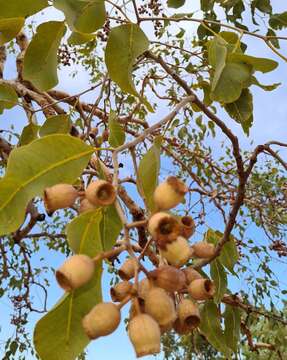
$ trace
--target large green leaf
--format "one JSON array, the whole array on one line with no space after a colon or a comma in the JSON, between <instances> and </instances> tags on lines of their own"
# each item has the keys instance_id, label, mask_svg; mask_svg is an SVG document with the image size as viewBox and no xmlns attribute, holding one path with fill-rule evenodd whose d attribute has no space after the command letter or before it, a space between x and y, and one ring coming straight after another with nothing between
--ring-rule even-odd
<instances>
[{"instance_id":1,"label":"large green leaf","mask_svg":"<svg viewBox=\"0 0 287 360\"><path fill-rule=\"evenodd\" d=\"M253 117L253 97L249 89L243 89L243 90L239 98L235 102L231 103L225 105L225 109L231 117L239 123L240 123L244 131L247 135L249 134L249 130L252 125Z\"/></svg>"},{"instance_id":2,"label":"large green leaf","mask_svg":"<svg viewBox=\"0 0 287 360\"><path fill-rule=\"evenodd\" d=\"M213 301L210 300L205 302L204 306L201 312L201 317L200 330L204 335L210 343L216 349L229 358L230 352L229 348L226 345L224 335L220 323L220 319L219 310Z\"/></svg>"},{"instance_id":3,"label":"large green leaf","mask_svg":"<svg viewBox=\"0 0 287 360\"><path fill-rule=\"evenodd\" d=\"M237 100L240 96L243 88L248 87L251 78L252 72L252 66L244 63L227 62L215 87L210 96L212 99L218 101L222 103L231 103Z\"/></svg>"},{"instance_id":4,"label":"large green leaf","mask_svg":"<svg viewBox=\"0 0 287 360\"><path fill-rule=\"evenodd\" d=\"M58 9L64 12L67 22L70 28L77 31L81 33L92 33L102 27L105 21L106 16L104 0L80 1L82 0L54 0L53 5Z\"/></svg>"},{"instance_id":5,"label":"large green leaf","mask_svg":"<svg viewBox=\"0 0 287 360\"><path fill-rule=\"evenodd\" d=\"M237 352L240 339L240 309L236 307L227 304L225 305L224 320L224 324L225 326L224 335L227 346L232 349L232 351L236 353Z\"/></svg>"},{"instance_id":6,"label":"large green leaf","mask_svg":"<svg viewBox=\"0 0 287 360\"><path fill-rule=\"evenodd\" d=\"M140 194L142 192L143 192L148 206L151 211L154 209L153 193L158 183L158 179L160 168L160 139L156 139L154 144L143 157L139 163L137 184L138 184Z\"/></svg>"},{"instance_id":7,"label":"large green leaf","mask_svg":"<svg viewBox=\"0 0 287 360\"><path fill-rule=\"evenodd\" d=\"M212 81L212 85L211 89L213 92L219 80L223 70L225 66L225 62L227 55L227 49L225 41L219 37L214 37L214 39L208 43L208 60L210 64L213 68L214 69L214 73Z\"/></svg>"},{"instance_id":8,"label":"large green leaf","mask_svg":"<svg viewBox=\"0 0 287 360\"><path fill-rule=\"evenodd\" d=\"M109 75L112 80L117 83L124 92L127 92L135 96L140 97L135 88L132 78L132 73L133 65L137 57L139 56L147 50L149 46L149 41L145 34L138 25L130 23L129 24L121 25L112 29L109 36L105 53L105 60ZM147 100L142 99L151 111L152 110L146 101Z\"/></svg>"},{"instance_id":9,"label":"large green leaf","mask_svg":"<svg viewBox=\"0 0 287 360\"><path fill-rule=\"evenodd\" d=\"M269 24L272 28L276 30L280 30L287 27L287 11L285 11L285 12L271 15L269 20Z\"/></svg>"},{"instance_id":10,"label":"large green leaf","mask_svg":"<svg viewBox=\"0 0 287 360\"><path fill-rule=\"evenodd\" d=\"M73 360L80 354L89 343L89 339L85 334L82 327L82 317L89 312L91 308L102 300L101 291L101 265L99 262L93 280L84 286L64 296L54 308L37 323L34 334L34 342L36 350L42 360ZM82 253L92 257L96 256L101 250L100 223L102 219L101 211L99 209L91 212L85 213L74 219L68 227L67 232L69 242L77 253Z\"/></svg>"},{"instance_id":11,"label":"large green leaf","mask_svg":"<svg viewBox=\"0 0 287 360\"><path fill-rule=\"evenodd\" d=\"M25 19L22 17L19 17L15 18L3 18L5 19L0 18L0 46L13 39L20 31L24 25Z\"/></svg>"},{"instance_id":12,"label":"large green leaf","mask_svg":"<svg viewBox=\"0 0 287 360\"><path fill-rule=\"evenodd\" d=\"M18 98L17 94L14 89L14 88L7 84L1 83L0 84L0 114L2 113L4 109L9 109L15 106L18 102Z\"/></svg>"},{"instance_id":13,"label":"large green leaf","mask_svg":"<svg viewBox=\"0 0 287 360\"><path fill-rule=\"evenodd\" d=\"M35 124L32 121L31 123L24 127L19 140L19 145L21 146L26 145L38 138L39 125Z\"/></svg>"},{"instance_id":14,"label":"large green leaf","mask_svg":"<svg viewBox=\"0 0 287 360\"><path fill-rule=\"evenodd\" d=\"M227 275L225 269L217 259L215 259L211 264L210 269L210 273L211 277L213 280L216 288L216 292L214 296L214 301L219 304L221 300L226 291L227 287Z\"/></svg>"},{"instance_id":15,"label":"large green leaf","mask_svg":"<svg viewBox=\"0 0 287 360\"><path fill-rule=\"evenodd\" d=\"M47 0L19 0L21 1L13 0L9 1L5 0L0 0L0 18L26 17L38 12L49 5Z\"/></svg>"},{"instance_id":16,"label":"large green leaf","mask_svg":"<svg viewBox=\"0 0 287 360\"><path fill-rule=\"evenodd\" d=\"M26 206L29 201L36 196L41 196L45 188L60 183L73 183L80 174L87 164L94 149L83 142L79 139L68 135L59 135L57 134L38 139L27 145L15 149L10 153L5 177L0 180L0 235L6 234L15 230L20 226L24 219Z\"/></svg>"},{"instance_id":17,"label":"large green leaf","mask_svg":"<svg viewBox=\"0 0 287 360\"><path fill-rule=\"evenodd\" d=\"M172 8L178 8L184 5L185 4L185 0L168 0L168 6Z\"/></svg>"},{"instance_id":18,"label":"large green leaf","mask_svg":"<svg viewBox=\"0 0 287 360\"><path fill-rule=\"evenodd\" d=\"M233 53L228 56L229 61L243 63L251 65L255 71L259 71L263 73L266 73L272 71L278 67L278 62L275 61L271 59L265 58L260 58L238 53Z\"/></svg>"},{"instance_id":19,"label":"large green leaf","mask_svg":"<svg viewBox=\"0 0 287 360\"><path fill-rule=\"evenodd\" d=\"M57 51L62 38L66 30L64 22L51 21L42 24L38 26L37 31L27 49L24 58L24 62L23 75L24 79L31 81L33 85L42 90L48 90L58 84L57 69Z\"/></svg>"},{"instance_id":20,"label":"large green leaf","mask_svg":"<svg viewBox=\"0 0 287 360\"><path fill-rule=\"evenodd\" d=\"M63 115L58 115L52 116L46 119L46 120L40 129L39 133L41 137L46 136L51 134L60 133L69 133L71 127L71 123L70 119L68 115L62 114Z\"/></svg>"},{"instance_id":21,"label":"large green leaf","mask_svg":"<svg viewBox=\"0 0 287 360\"><path fill-rule=\"evenodd\" d=\"M81 45L90 41L94 39L96 35L92 34L81 33L79 32L74 31L70 36L68 39L68 44L71 45Z\"/></svg>"},{"instance_id":22,"label":"large green leaf","mask_svg":"<svg viewBox=\"0 0 287 360\"><path fill-rule=\"evenodd\" d=\"M118 122L116 113L114 112L110 112L109 121L109 136L108 140L111 146L116 147L120 146L121 145L125 142L125 132L123 128L119 122Z\"/></svg>"},{"instance_id":23,"label":"large green leaf","mask_svg":"<svg viewBox=\"0 0 287 360\"><path fill-rule=\"evenodd\" d=\"M104 250L106 251L111 250L115 243L118 237L123 226L122 223L114 206L112 205L113 206L103 207L102 210L102 216L103 214L102 220L100 225L102 244Z\"/></svg>"}]
</instances>

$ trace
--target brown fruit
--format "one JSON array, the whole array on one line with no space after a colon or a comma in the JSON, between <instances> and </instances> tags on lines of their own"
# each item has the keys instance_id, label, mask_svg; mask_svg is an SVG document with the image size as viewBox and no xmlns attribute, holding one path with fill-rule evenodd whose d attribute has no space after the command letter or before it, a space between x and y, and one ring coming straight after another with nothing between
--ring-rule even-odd
<instances>
[{"instance_id":1,"label":"brown fruit","mask_svg":"<svg viewBox=\"0 0 287 360\"><path fill-rule=\"evenodd\" d=\"M161 266L155 270L148 273L148 277L152 280L155 285L166 290L166 291L171 292L179 291L185 287L186 281L184 273L178 269L172 266L166 265L162 265L164 266Z\"/></svg>"},{"instance_id":2,"label":"brown fruit","mask_svg":"<svg viewBox=\"0 0 287 360\"><path fill-rule=\"evenodd\" d=\"M165 247L166 243L170 242L176 239L179 233L180 229L179 223L175 217L169 214L162 212L154 214L149 220L148 225L148 230L152 236L157 242L160 247Z\"/></svg>"},{"instance_id":3,"label":"brown fruit","mask_svg":"<svg viewBox=\"0 0 287 360\"><path fill-rule=\"evenodd\" d=\"M138 295L139 299L144 300L149 290L154 286L152 282L152 281L147 278L145 278L141 280L138 285Z\"/></svg>"},{"instance_id":4,"label":"brown fruit","mask_svg":"<svg viewBox=\"0 0 287 360\"><path fill-rule=\"evenodd\" d=\"M91 182L88 186L85 192L86 197L90 203L91 203L96 206L106 206L110 205L115 202L116 196L116 192L114 186L110 183L104 180L98 180Z\"/></svg>"},{"instance_id":5,"label":"brown fruit","mask_svg":"<svg viewBox=\"0 0 287 360\"><path fill-rule=\"evenodd\" d=\"M157 322L161 326L166 326L166 325L174 322L176 318L176 314L174 302L170 296L168 295L166 291L158 287L153 287L147 294L145 298L145 312L153 317Z\"/></svg>"},{"instance_id":6,"label":"brown fruit","mask_svg":"<svg viewBox=\"0 0 287 360\"><path fill-rule=\"evenodd\" d=\"M194 221L191 216L184 216L180 218L180 235L186 238L187 239L193 235L195 231L195 225Z\"/></svg>"},{"instance_id":7,"label":"brown fruit","mask_svg":"<svg viewBox=\"0 0 287 360\"><path fill-rule=\"evenodd\" d=\"M132 279L135 275L135 260L131 258L125 261L121 267L118 272L118 275L124 280L128 280Z\"/></svg>"},{"instance_id":8,"label":"brown fruit","mask_svg":"<svg viewBox=\"0 0 287 360\"><path fill-rule=\"evenodd\" d=\"M62 288L66 291L71 291L80 287L84 285L90 281L94 275L95 265L92 259L85 255L74 255L65 261L63 265L56 271L56 277L57 281Z\"/></svg>"},{"instance_id":9,"label":"brown fruit","mask_svg":"<svg viewBox=\"0 0 287 360\"><path fill-rule=\"evenodd\" d=\"M155 354L160 352L160 337L161 335L159 326L153 318L147 314L140 314L135 316L132 320L130 320L128 329L129 337L132 343L136 353L136 356L139 357Z\"/></svg>"},{"instance_id":10,"label":"brown fruit","mask_svg":"<svg viewBox=\"0 0 287 360\"><path fill-rule=\"evenodd\" d=\"M170 176L163 182L156 187L154 194L154 200L155 204L159 209L164 210L168 210L176 206L183 201L185 195L188 191L187 186L179 179L173 176Z\"/></svg>"},{"instance_id":11,"label":"brown fruit","mask_svg":"<svg viewBox=\"0 0 287 360\"><path fill-rule=\"evenodd\" d=\"M99 303L86 315L84 317L82 321L82 325L87 336L91 339L96 339L102 336L108 335L115 331L119 324L121 319L120 309L113 303Z\"/></svg>"},{"instance_id":12,"label":"brown fruit","mask_svg":"<svg viewBox=\"0 0 287 360\"><path fill-rule=\"evenodd\" d=\"M78 192L72 185L66 184L57 184L44 190L44 204L48 215L52 215L54 211L58 209L67 208L73 206L78 196Z\"/></svg>"},{"instance_id":13,"label":"brown fruit","mask_svg":"<svg viewBox=\"0 0 287 360\"><path fill-rule=\"evenodd\" d=\"M197 279L201 279L202 277L199 272L198 272L190 266L190 267L185 268L182 270L185 275L186 279L186 283L189 284L193 281Z\"/></svg>"},{"instance_id":14,"label":"brown fruit","mask_svg":"<svg viewBox=\"0 0 287 360\"><path fill-rule=\"evenodd\" d=\"M133 287L133 286L130 282L126 281L122 281L124 282L120 282L110 289L110 293L111 297L114 302L120 302L126 298L130 293Z\"/></svg>"},{"instance_id":15,"label":"brown fruit","mask_svg":"<svg viewBox=\"0 0 287 360\"><path fill-rule=\"evenodd\" d=\"M191 248L190 247L187 241L184 237L180 236L178 236L176 240L172 242L167 244L165 249L160 248L160 251L162 255L168 262L170 264L177 267L181 267L183 265L188 261L192 254Z\"/></svg>"},{"instance_id":16,"label":"brown fruit","mask_svg":"<svg viewBox=\"0 0 287 360\"><path fill-rule=\"evenodd\" d=\"M213 256L215 252L215 248L214 244L208 243L204 241L200 241L202 242L198 242L192 245L193 252L193 256L200 258L209 258Z\"/></svg>"},{"instance_id":17,"label":"brown fruit","mask_svg":"<svg viewBox=\"0 0 287 360\"><path fill-rule=\"evenodd\" d=\"M200 322L200 315L198 307L194 302L189 299L182 299L178 305L177 311L178 315L178 319L180 324L182 328L189 329L189 331L193 330L194 328L199 327L198 326Z\"/></svg>"},{"instance_id":18,"label":"brown fruit","mask_svg":"<svg viewBox=\"0 0 287 360\"><path fill-rule=\"evenodd\" d=\"M84 198L83 198L80 203L79 212L80 214L88 211L95 210L96 208L96 206L91 203L88 199Z\"/></svg>"},{"instance_id":19,"label":"brown fruit","mask_svg":"<svg viewBox=\"0 0 287 360\"><path fill-rule=\"evenodd\" d=\"M208 279L196 279L190 283L188 287L188 291L191 297L195 300L204 300L211 299L215 293L215 287L212 281Z\"/></svg>"}]
</instances>

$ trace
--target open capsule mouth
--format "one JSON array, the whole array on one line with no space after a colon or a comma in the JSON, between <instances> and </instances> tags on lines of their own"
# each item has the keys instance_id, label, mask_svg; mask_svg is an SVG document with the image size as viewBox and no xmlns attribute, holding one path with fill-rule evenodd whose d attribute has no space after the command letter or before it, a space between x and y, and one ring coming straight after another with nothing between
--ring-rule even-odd
<instances>
[{"instance_id":1,"label":"open capsule mouth","mask_svg":"<svg viewBox=\"0 0 287 360\"><path fill-rule=\"evenodd\" d=\"M67 276L63 274L64 273L58 270L59 271L56 271L56 279L59 285L66 291L71 291L72 289L71 283L70 282Z\"/></svg>"},{"instance_id":2,"label":"open capsule mouth","mask_svg":"<svg viewBox=\"0 0 287 360\"><path fill-rule=\"evenodd\" d=\"M103 184L98 190L96 195L99 201L103 204L108 204L106 205L113 203L115 199L115 190L112 184L106 183L108 184Z\"/></svg>"},{"instance_id":3,"label":"open capsule mouth","mask_svg":"<svg viewBox=\"0 0 287 360\"><path fill-rule=\"evenodd\" d=\"M171 235L173 234L178 235L179 231L179 226L177 220L171 217L167 217L169 218L162 219L159 224L158 229L159 234L162 235Z\"/></svg>"},{"instance_id":4,"label":"open capsule mouth","mask_svg":"<svg viewBox=\"0 0 287 360\"><path fill-rule=\"evenodd\" d=\"M198 326L200 322L200 320L198 316L194 315L191 315L187 317L184 322L187 327L188 325L188 328L194 328Z\"/></svg>"},{"instance_id":5,"label":"open capsule mouth","mask_svg":"<svg viewBox=\"0 0 287 360\"><path fill-rule=\"evenodd\" d=\"M205 280L204 285L204 287L207 293L212 296L213 295L214 295L215 288L213 282L210 280Z\"/></svg>"},{"instance_id":6,"label":"open capsule mouth","mask_svg":"<svg viewBox=\"0 0 287 360\"><path fill-rule=\"evenodd\" d=\"M194 226L194 222L192 218L189 216L183 216L181 219L182 226L183 224L186 227L192 227Z\"/></svg>"}]
</instances>

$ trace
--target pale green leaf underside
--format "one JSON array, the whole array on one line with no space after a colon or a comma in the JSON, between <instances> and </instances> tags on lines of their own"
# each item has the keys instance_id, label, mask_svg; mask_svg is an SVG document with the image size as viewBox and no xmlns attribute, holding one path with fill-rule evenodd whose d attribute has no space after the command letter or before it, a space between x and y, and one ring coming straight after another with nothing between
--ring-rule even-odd
<instances>
[{"instance_id":1,"label":"pale green leaf underside","mask_svg":"<svg viewBox=\"0 0 287 360\"><path fill-rule=\"evenodd\" d=\"M26 17L38 12L48 6L48 1L46 0L18 0L20 1L14 0L9 1L5 0L0 0L0 18Z\"/></svg>"},{"instance_id":2,"label":"pale green leaf underside","mask_svg":"<svg viewBox=\"0 0 287 360\"><path fill-rule=\"evenodd\" d=\"M111 250L115 243L118 237L123 226L121 221L115 208L115 206L112 206L114 205L102 208L102 216L103 214L102 220L100 226L101 236L103 249L106 251Z\"/></svg>"},{"instance_id":3,"label":"pale green leaf underside","mask_svg":"<svg viewBox=\"0 0 287 360\"><path fill-rule=\"evenodd\" d=\"M61 40L65 33L66 29L64 22L51 21L42 24L38 26L37 31L27 49L24 57L23 78L30 81L34 84L33 85L41 90L49 90L58 84L57 69L57 53Z\"/></svg>"},{"instance_id":4,"label":"pale green leaf underside","mask_svg":"<svg viewBox=\"0 0 287 360\"><path fill-rule=\"evenodd\" d=\"M69 116L64 114L60 114L62 115L58 115L52 116L46 119L46 120L42 126L39 131L39 134L41 137L49 135L58 133L61 134L69 133L71 126L71 122Z\"/></svg>"},{"instance_id":5,"label":"pale green leaf underside","mask_svg":"<svg viewBox=\"0 0 287 360\"><path fill-rule=\"evenodd\" d=\"M20 31L24 25L25 18L21 17L16 17L18 18L11 18L5 19L7 18L1 19L0 17L0 46L13 39Z\"/></svg>"},{"instance_id":6,"label":"pale green leaf underside","mask_svg":"<svg viewBox=\"0 0 287 360\"><path fill-rule=\"evenodd\" d=\"M230 349L231 348L233 352L237 352L240 336L240 309L230 305L226 304L225 306L224 319L225 330L224 331L224 335L226 342Z\"/></svg>"},{"instance_id":7,"label":"pale green leaf underside","mask_svg":"<svg viewBox=\"0 0 287 360\"><path fill-rule=\"evenodd\" d=\"M117 118L116 113L112 112L111 111L109 118L109 136L108 140L111 146L113 147L117 147L121 145L125 142L125 132L122 126L118 121Z\"/></svg>"},{"instance_id":8,"label":"pale green leaf underside","mask_svg":"<svg viewBox=\"0 0 287 360\"><path fill-rule=\"evenodd\" d=\"M221 300L226 291L227 287L227 276L223 266L222 267L221 263L216 259L211 263L210 270L211 277L214 282L216 290L216 292L214 296L214 301L219 304Z\"/></svg>"},{"instance_id":9,"label":"pale green leaf underside","mask_svg":"<svg viewBox=\"0 0 287 360\"><path fill-rule=\"evenodd\" d=\"M14 89L10 85L3 83L1 84L0 82L0 114L2 113L4 109L9 109L15 106L18 102L18 98L17 94Z\"/></svg>"},{"instance_id":10,"label":"pale green leaf underside","mask_svg":"<svg viewBox=\"0 0 287 360\"><path fill-rule=\"evenodd\" d=\"M5 177L0 180L0 236L16 230L21 224L24 219L25 209L29 201L36 196L41 196L45 188L60 183L73 183L88 163L90 157L94 150L80 140L68 135L59 135L57 134L38 139L27 145L14 149L11 153L9 158Z\"/></svg>"}]
</instances>

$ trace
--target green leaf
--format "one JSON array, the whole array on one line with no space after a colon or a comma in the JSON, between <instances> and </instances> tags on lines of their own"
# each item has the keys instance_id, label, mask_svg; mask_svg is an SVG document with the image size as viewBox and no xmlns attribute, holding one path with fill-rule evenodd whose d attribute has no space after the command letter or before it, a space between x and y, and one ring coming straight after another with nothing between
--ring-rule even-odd
<instances>
[{"instance_id":1,"label":"green leaf","mask_svg":"<svg viewBox=\"0 0 287 360\"><path fill-rule=\"evenodd\" d=\"M137 92L133 82L132 75L133 65L137 57L139 56L147 50L149 46L149 41L145 34L138 25L130 23L129 24L121 25L112 29L109 36L105 53L105 60L109 75L112 80L119 85L122 91L129 93L141 99L151 112L152 110L151 106L147 103L147 100L141 97Z\"/></svg>"},{"instance_id":2,"label":"green leaf","mask_svg":"<svg viewBox=\"0 0 287 360\"><path fill-rule=\"evenodd\" d=\"M210 300L205 302L204 306L201 312L201 322L199 327L201 331L213 347L219 351L223 354L228 357L230 356L230 351L225 344L225 340L223 332L220 323L220 319L219 310L213 301Z\"/></svg>"},{"instance_id":3,"label":"green leaf","mask_svg":"<svg viewBox=\"0 0 287 360\"><path fill-rule=\"evenodd\" d=\"M248 136L249 134L249 130L252 125L253 117L253 97L249 89L243 89L243 90L239 98L235 102L231 103L225 105L225 109L230 116L231 117L239 123L240 123L244 131Z\"/></svg>"},{"instance_id":4,"label":"green leaf","mask_svg":"<svg viewBox=\"0 0 287 360\"><path fill-rule=\"evenodd\" d=\"M0 0L0 7L1 11L0 14L0 18L26 17L36 13L45 8L49 5L47 0L23 0L19 1L13 0L9 1L5 0Z\"/></svg>"},{"instance_id":5,"label":"green leaf","mask_svg":"<svg viewBox=\"0 0 287 360\"><path fill-rule=\"evenodd\" d=\"M7 84L2 83L1 85L0 83L0 114L2 113L4 109L9 109L15 106L18 102L18 97L13 87Z\"/></svg>"},{"instance_id":6,"label":"green leaf","mask_svg":"<svg viewBox=\"0 0 287 360\"><path fill-rule=\"evenodd\" d=\"M143 192L148 206L151 211L155 208L154 207L153 194L155 189L158 184L158 179L160 168L160 141L155 141L154 144L142 158L139 164L138 171L138 177L137 182L139 189L139 193Z\"/></svg>"},{"instance_id":7,"label":"green leaf","mask_svg":"<svg viewBox=\"0 0 287 360\"><path fill-rule=\"evenodd\" d=\"M77 32L74 31L70 36L67 41L69 45L81 45L90 41L94 39L95 37L95 35L93 34L88 34Z\"/></svg>"},{"instance_id":8,"label":"green leaf","mask_svg":"<svg viewBox=\"0 0 287 360\"><path fill-rule=\"evenodd\" d=\"M33 140L37 139L38 135L39 127L37 124L31 123L24 127L19 140L19 145L21 146L26 145L33 141Z\"/></svg>"},{"instance_id":9,"label":"green leaf","mask_svg":"<svg viewBox=\"0 0 287 360\"><path fill-rule=\"evenodd\" d=\"M223 71L223 70L225 66L225 62L227 55L227 50L226 45L224 40L223 40L219 37L214 37L214 39L208 43L208 59L210 64L214 69L214 75L213 75L211 91L214 91Z\"/></svg>"},{"instance_id":10,"label":"green leaf","mask_svg":"<svg viewBox=\"0 0 287 360\"><path fill-rule=\"evenodd\" d=\"M224 333L225 341L229 348L231 348L235 354L238 350L239 343L240 339L240 309L227 304L225 306L224 318L224 322L225 328Z\"/></svg>"},{"instance_id":11,"label":"green leaf","mask_svg":"<svg viewBox=\"0 0 287 360\"><path fill-rule=\"evenodd\" d=\"M17 18L11 18L5 19L7 18L1 19L0 17L0 46L13 39L21 30L24 25L25 20L22 16Z\"/></svg>"},{"instance_id":12,"label":"green leaf","mask_svg":"<svg viewBox=\"0 0 287 360\"><path fill-rule=\"evenodd\" d=\"M66 19L68 24L71 29L79 32L89 34L94 32L102 27L105 21L106 15L105 8L105 4L104 0L80 1L82 0L54 0L53 6L64 12Z\"/></svg>"},{"instance_id":13,"label":"green leaf","mask_svg":"<svg viewBox=\"0 0 287 360\"><path fill-rule=\"evenodd\" d=\"M252 66L242 63L227 62L222 72L220 77L214 90L210 95L211 99L218 101L222 103L231 103L237 100L240 96L243 88L247 87L249 85L252 72Z\"/></svg>"},{"instance_id":14,"label":"green leaf","mask_svg":"<svg viewBox=\"0 0 287 360\"><path fill-rule=\"evenodd\" d=\"M224 268L221 264L216 258L211 264L210 269L211 278L213 279L215 285L216 291L214 298L215 303L220 303L222 298L226 291L227 287L227 276Z\"/></svg>"},{"instance_id":15,"label":"green leaf","mask_svg":"<svg viewBox=\"0 0 287 360\"><path fill-rule=\"evenodd\" d=\"M285 12L271 15L269 21L269 26L276 30L280 30L287 27L287 11Z\"/></svg>"},{"instance_id":16,"label":"green leaf","mask_svg":"<svg viewBox=\"0 0 287 360\"><path fill-rule=\"evenodd\" d=\"M45 188L60 183L73 183L80 174L87 164L94 149L83 142L79 139L68 135L59 135L57 134L38 139L27 145L14 149L9 156L5 177L0 180L0 235L6 234L16 230L20 226L24 219L26 206L30 200L36 196L41 196Z\"/></svg>"},{"instance_id":17,"label":"green leaf","mask_svg":"<svg viewBox=\"0 0 287 360\"><path fill-rule=\"evenodd\" d=\"M108 140L111 146L113 147L117 147L121 145L125 142L125 132L123 128L120 124L117 119L117 116L115 112L111 111L110 113L109 120L109 136Z\"/></svg>"},{"instance_id":18,"label":"green leaf","mask_svg":"<svg viewBox=\"0 0 287 360\"><path fill-rule=\"evenodd\" d=\"M168 0L168 6L172 8L177 8L181 7L185 4L185 0Z\"/></svg>"},{"instance_id":19,"label":"green leaf","mask_svg":"<svg viewBox=\"0 0 287 360\"><path fill-rule=\"evenodd\" d=\"M62 115L58 115L52 116L46 119L46 120L40 129L39 134L42 137L48 135L57 133L61 133L66 134L64 133L69 133L71 127L71 123L70 119L68 115L60 114Z\"/></svg>"},{"instance_id":20,"label":"green leaf","mask_svg":"<svg viewBox=\"0 0 287 360\"><path fill-rule=\"evenodd\" d=\"M229 270L232 274L237 276L237 274L233 271L235 265L239 258L239 256L235 242L235 241L234 237L230 235L229 240L227 243L225 243L218 258L222 265ZM207 241L216 245L223 235L224 234L219 231L215 231L211 229L209 229L205 234L205 236L204 236Z\"/></svg>"},{"instance_id":21,"label":"green leaf","mask_svg":"<svg viewBox=\"0 0 287 360\"><path fill-rule=\"evenodd\" d=\"M251 81L252 85L255 85L261 88L266 91L272 91L276 89L277 87L281 85L281 83L276 83L269 85L264 85L259 82L254 76L252 76Z\"/></svg>"},{"instance_id":22,"label":"green leaf","mask_svg":"<svg viewBox=\"0 0 287 360\"><path fill-rule=\"evenodd\" d=\"M102 210L102 216L103 214L102 220L100 225L102 244L104 251L106 251L111 250L113 246L114 246L117 239L123 226L122 223L114 206L112 205L113 206L103 207Z\"/></svg>"},{"instance_id":23,"label":"green leaf","mask_svg":"<svg viewBox=\"0 0 287 360\"><path fill-rule=\"evenodd\" d=\"M86 212L74 218L67 226L66 230L68 243L74 253L84 253L88 255L94 256L99 253L103 250L101 238L101 235L98 228L98 224L100 224L102 220L102 212L100 208L90 211ZM88 249L86 243L88 243L90 247Z\"/></svg>"},{"instance_id":24,"label":"green leaf","mask_svg":"<svg viewBox=\"0 0 287 360\"><path fill-rule=\"evenodd\" d=\"M272 71L278 67L278 62L275 61L271 59L254 57L243 54L235 53L233 53L229 55L229 60L232 62L236 62L248 64L252 66L255 71L259 71L263 73L266 73Z\"/></svg>"},{"instance_id":25,"label":"green leaf","mask_svg":"<svg viewBox=\"0 0 287 360\"><path fill-rule=\"evenodd\" d=\"M58 83L57 70L57 51L62 38L66 30L64 22L51 21L42 24L38 26L37 31L27 49L24 58L24 62L23 75L24 79L31 81L33 85L41 90L47 90L52 88Z\"/></svg>"}]
</instances>

